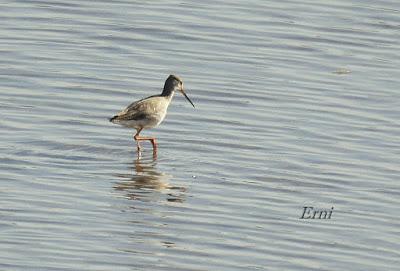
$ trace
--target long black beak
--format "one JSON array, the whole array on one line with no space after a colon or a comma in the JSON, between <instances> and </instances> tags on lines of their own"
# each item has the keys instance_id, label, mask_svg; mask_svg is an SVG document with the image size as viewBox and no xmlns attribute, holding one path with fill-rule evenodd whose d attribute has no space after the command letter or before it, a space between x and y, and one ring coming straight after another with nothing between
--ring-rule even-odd
<instances>
[{"instance_id":1,"label":"long black beak","mask_svg":"<svg viewBox=\"0 0 400 271\"><path fill-rule=\"evenodd\" d=\"M184 91L183 87L182 89L181 87L181 91L184 96L191 104L195 109L195 107L193 103L189 98Z\"/></svg>"}]
</instances>

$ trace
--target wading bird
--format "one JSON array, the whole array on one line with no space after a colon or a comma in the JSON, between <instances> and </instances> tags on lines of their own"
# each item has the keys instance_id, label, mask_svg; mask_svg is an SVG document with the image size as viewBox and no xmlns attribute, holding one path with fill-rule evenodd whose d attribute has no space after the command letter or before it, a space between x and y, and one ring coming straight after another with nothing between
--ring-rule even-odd
<instances>
[{"instance_id":1,"label":"wading bird","mask_svg":"<svg viewBox=\"0 0 400 271\"><path fill-rule=\"evenodd\" d=\"M129 128L133 128L137 131L134 136L137 146L138 154L141 150L139 142L145 140L149 140L152 144L154 153L156 153L157 149L156 137L143 137L139 135L142 130L152 128L158 126L166 116L168 107L171 102L174 95L175 91L180 91L191 104L194 108L194 105L184 91L182 80L177 76L171 75L165 80L164 88L161 94L148 97L132 103L128 107L111 118L110 117L110 122L122 125Z\"/></svg>"}]
</instances>

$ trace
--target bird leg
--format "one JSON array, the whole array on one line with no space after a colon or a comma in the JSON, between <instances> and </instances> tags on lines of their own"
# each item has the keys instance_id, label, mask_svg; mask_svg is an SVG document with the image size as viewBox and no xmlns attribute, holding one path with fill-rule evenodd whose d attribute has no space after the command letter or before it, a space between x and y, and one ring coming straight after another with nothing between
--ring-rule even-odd
<instances>
[{"instance_id":1,"label":"bird leg","mask_svg":"<svg viewBox=\"0 0 400 271\"><path fill-rule=\"evenodd\" d=\"M153 150L156 151L157 149L157 147L156 138L152 137L143 137L139 136L139 134L142 130L144 128L140 128L139 130L138 128L136 135L135 133L134 138L137 144L138 151L142 150L141 149L139 142L139 141L148 140L150 141L153 147Z\"/></svg>"},{"instance_id":2,"label":"bird leg","mask_svg":"<svg viewBox=\"0 0 400 271\"><path fill-rule=\"evenodd\" d=\"M139 137L139 133L141 132L143 128L139 128L141 129L137 129L137 133L133 136L136 142L138 154L140 153L141 149L138 138Z\"/></svg>"},{"instance_id":3,"label":"bird leg","mask_svg":"<svg viewBox=\"0 0 400 271\"><path fill-rule=\"evenodd\" d=\"M157 149L157 147L156 138L152 137L137 137L134 139L138 142L141 141L148 140L150 141L153 147L153 149Z\"/></svg>"},{"instance_id":4,"label":"bird leg","mask_svg":"<svg viewBox=\"0 0 400 271\"><path fill-rule=\"evenodd\" d=\"M141 148L139 142L137 139L139 134L141 130L142 129L138 130L136 134L134 136L135 142L136 140L137 150L139 154L141 150Z\"/></svg>"}]
</instances>

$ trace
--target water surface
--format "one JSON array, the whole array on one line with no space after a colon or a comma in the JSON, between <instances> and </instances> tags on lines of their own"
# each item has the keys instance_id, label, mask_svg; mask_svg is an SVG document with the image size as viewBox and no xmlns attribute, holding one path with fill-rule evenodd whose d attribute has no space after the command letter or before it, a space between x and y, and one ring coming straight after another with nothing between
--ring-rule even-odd
<instances>
[{"instance_id":1,"label":"water surface","mask_svg":"<svg viewBox=\"0 0 400 271\"><path fill-rule=\"evenodd\" d=\"M6 270L383 270L397 270L400 257L399 221L400 107L399 7L397 1L332 1L318 5L313 1L124 1L10 1L0 4L0 163L0 268ZM108 123L108 118L135 100L161 92L164 81L170 73L181 76L196 109L177 93L162 126L143 133L158 136L159 156L154 160L150 144L145 142L142 157L138 159L131 130ZM330 220L300 220L304 205L335 210Z\"/></svg>"}]
</instances>

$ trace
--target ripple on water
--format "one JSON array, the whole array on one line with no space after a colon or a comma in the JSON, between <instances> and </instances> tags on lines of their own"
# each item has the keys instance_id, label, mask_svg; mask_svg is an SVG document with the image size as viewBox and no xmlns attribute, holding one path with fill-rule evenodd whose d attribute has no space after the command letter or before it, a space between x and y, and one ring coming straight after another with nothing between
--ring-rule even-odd
<instances>
[{"instance_id":1,"label":"ripple on water","mask_svg":"<svg viewBox=\"0 0 400 271\"><path fill-rule=\"evenodd\" d=\"M1 268L9 270L148 270L394 270L399 256L398 228L399 122L398 65L398 8L394 2L360 3L341 1L317 4L306 1L296 3L252 0L245 4L209 1L180 3L172 1L157 2L105 1L80 1L32 1L15 2L2 5L0 36L0 177L2 184L0 195ZM145 150L138 160L131 131L109 123L108 118L135 100L160 92L166 77L173 73L180 75L196 108L192 108L180 94L176 94L167 118L160 127L143 133L157 136L159 144L158 158L154 159L150 143L143 143ZM299 220L304 206L334 209L331 221Z\"/></svg>"}]
</instances>

